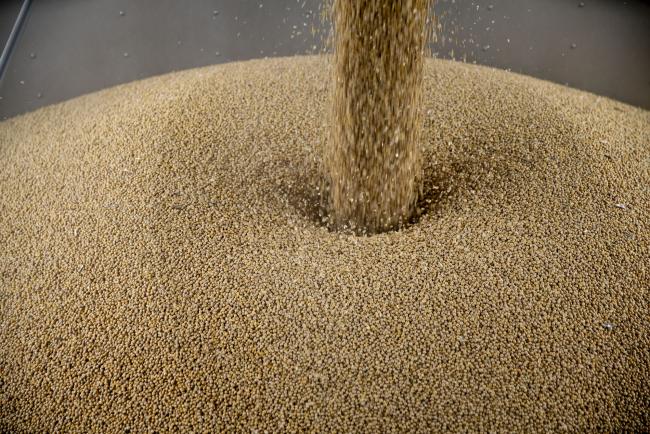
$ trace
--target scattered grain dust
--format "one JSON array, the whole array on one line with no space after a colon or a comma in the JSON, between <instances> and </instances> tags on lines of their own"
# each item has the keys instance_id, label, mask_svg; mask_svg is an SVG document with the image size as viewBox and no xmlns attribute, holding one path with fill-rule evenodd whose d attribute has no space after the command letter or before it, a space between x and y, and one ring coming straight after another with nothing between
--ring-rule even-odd
<instances>
[{"instance_id":1,"label":"scattered grain dust","mask_svg":"<svg viewBox=\"0 0 650 434\"><path fill-rule=\"evenodd\" d=\"M649 427L650 341L649 335L650 227L650 113L608 99L502 71L446 61L427 61L424 78L425 128L423 217L403 230L362 238L329 231L318 222L319 163L316 150L328 104L326 61L317 56L236 63L181 72L123 85L0 122L0 429L11 432L208 431L240 430L277 431L641 431Z\"/></svg>"}]
</instances>

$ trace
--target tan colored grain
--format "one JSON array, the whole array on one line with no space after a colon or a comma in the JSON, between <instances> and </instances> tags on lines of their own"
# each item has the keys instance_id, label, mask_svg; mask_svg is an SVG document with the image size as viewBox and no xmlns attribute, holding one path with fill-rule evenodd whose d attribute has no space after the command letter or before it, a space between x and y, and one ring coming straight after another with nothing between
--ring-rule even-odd
<instances>
[{"instance_id":1,"label":"tan colored grain","mask_svg":"<svg viewBox=\"0 0 650 434\"><path fill-rule=\"evenodd\" d=\"M333 47L333 79L332 108L328 141L324 149L325 198L332 226L341 229L351 229L358 233L376 233L400 227L409 220L415 208L421 174L420 136L422 128L421 103L423 62L427 31L429 0L410 0L391 2L372 0L346 1L334 1L332 8L334 28Z\"/></svg>"},{"instance_id":2,"label":"tan colored grain","mask_svg":"<svg viewBox=\"0 0 650 434\"><path fill-rule=\"evenodd\" d=\"M0 122L0 432L208 432L239 431L600 432L642 431L648 428L650 369L649 303L650 259L650 112L607 99L503 71L445 61L427 61L424 74L423 195L420 205L427 211L419 221L400 231L362 237L328 231L318 219L319 140L326 135L323 119L328 111L327 62L318 56L237 63L170 74L106 90Z\"/></svg>"}]
</instances>

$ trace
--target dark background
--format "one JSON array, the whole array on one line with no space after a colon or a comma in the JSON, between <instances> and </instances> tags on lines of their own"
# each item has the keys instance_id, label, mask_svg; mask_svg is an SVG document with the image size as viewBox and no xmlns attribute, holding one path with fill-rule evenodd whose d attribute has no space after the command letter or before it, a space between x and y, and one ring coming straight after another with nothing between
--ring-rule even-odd
<instances>
[{"instance_id":1,"label":"dark background","mask_svg":"<svg viewBox=\"0 0 650 434\"><path fill-rule=\"evenodd\" d=\"M312 36L311 26L320 26L320 0L34 0L0 84L0 118L8 117L109 86L175 70L245 59L310 53L320 49L319 38ZM438 0L435 9L441 28L432 50L438 56L493 66L565 84L650 109L650 2L639 0L492 0L488 1ZM4 45L22 1L0 1L0 47Z\"/></svg>"}]
</instances>

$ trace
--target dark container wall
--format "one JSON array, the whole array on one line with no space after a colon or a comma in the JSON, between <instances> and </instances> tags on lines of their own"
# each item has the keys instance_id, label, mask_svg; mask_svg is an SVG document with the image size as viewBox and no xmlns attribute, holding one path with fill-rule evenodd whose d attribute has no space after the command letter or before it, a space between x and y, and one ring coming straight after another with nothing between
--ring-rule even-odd
<instances>
[{"instance_id":1,"label":"dark container wall","mask_svg":"<svg viewBox=\"0 0 650 434\"><path fill-rule=\"evenodd\" d=\"M319 11L322 2L317 0L196 0L179 2L174 0L34 0L0 86L0 118L8 117L109 86L175 70L245 59L310 53L319 50L319 38L312 36L312 26L320 27ZM639 0L494 0L486 1L438 0L435 9L441 29L432 50L439 57L463 60L514 71L582 89L650 109L650 2ZM0 1L0 36L3 45L22 1Z\"/></svg>"}]
</instances>

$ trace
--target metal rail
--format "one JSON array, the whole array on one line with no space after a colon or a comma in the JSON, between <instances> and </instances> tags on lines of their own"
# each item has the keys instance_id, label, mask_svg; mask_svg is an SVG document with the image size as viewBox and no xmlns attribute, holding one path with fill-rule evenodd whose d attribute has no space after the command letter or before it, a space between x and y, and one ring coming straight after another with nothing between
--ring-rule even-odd
<instances>
[{"instance_id":1,"label":"metal rail","mask_svg":"<svg viewBox=\"0 0 650 434\"><path fill-rule=\"evenodd\" d=\"M31 4L31 0L24 0L15 22L1 55L0 56L0 82L4 76L4 75L11 53L12 52L19 34L23 26L29 8Z\"/></svg>"}]
</instances>

